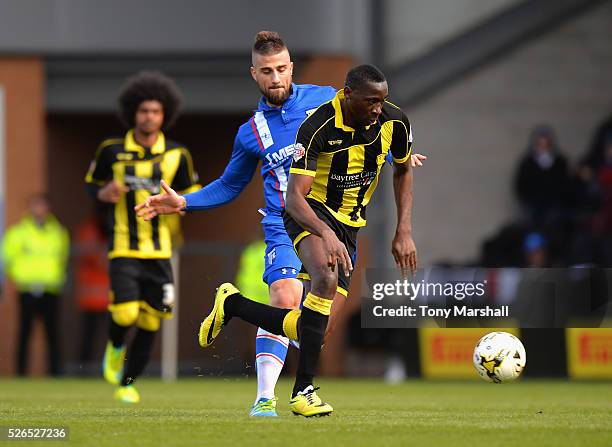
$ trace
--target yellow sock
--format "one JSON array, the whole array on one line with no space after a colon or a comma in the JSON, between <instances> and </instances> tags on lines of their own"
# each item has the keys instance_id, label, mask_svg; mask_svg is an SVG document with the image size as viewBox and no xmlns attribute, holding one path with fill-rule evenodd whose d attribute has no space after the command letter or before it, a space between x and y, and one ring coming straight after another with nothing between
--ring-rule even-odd
<instances>
[{"instance_id":1,"label":"yellow sock","mask_svg":"<svg viewBox=\"0 0 612 447\"><path fill-rule=\"evenodd\" d=\"M298 341L298 327L297 327L300 315L301 315L301 309L294 309L287 313L283 320L283 331L286 336L294 341Z\"/></svg>"}]
</instances>

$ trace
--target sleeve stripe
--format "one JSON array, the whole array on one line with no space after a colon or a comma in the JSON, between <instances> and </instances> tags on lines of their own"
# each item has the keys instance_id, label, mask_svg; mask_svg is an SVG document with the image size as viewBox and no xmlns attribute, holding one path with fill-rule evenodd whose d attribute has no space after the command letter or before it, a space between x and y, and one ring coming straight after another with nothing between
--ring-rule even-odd
<instances>
[{"instance_id":1,"label":"sleeve stripe","mask_svg":"<svg viewBox=\"0 0 612 447\"><path fill-rule=\"evenodd\" d=\"M317 172L303 169L295 168L291 168L290 170L290 174L297 174L304 175L312 177L315 177L316 173Z\"/></svg>"},{"instance_id":2,"label":"sleeve stripe","mask_svg":"<svg viewBox=\"0 0 612 447\"><path fill-rule=\"evenodd\" d=\"M407 155L403 158L401 159L397 159L394 157L393 156L393 161L396 163L400 164L404 163L410 158L411 150L410 150Z\"/></svg>"},{"instance_id":3,"label":"sleeve stripe","mask_svg":"<svg viewBox=\"0 0 612 447\"><path fill-rule=\"evenodd\" d=\"M99 145L99 149L101 149L108 146L116 144L122 144L124 143L124 139L122 138L111 138L113 139L109 139L102 141L103 142Z\"/></svg>"}]
</instances>

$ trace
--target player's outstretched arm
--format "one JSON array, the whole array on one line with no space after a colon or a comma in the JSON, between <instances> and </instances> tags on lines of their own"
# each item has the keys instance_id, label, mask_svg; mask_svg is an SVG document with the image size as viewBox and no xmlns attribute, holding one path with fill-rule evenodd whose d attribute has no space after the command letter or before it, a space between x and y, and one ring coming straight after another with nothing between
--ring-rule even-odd
<instances>
[{"instance_id":1,"label":"player's outstretched arm","mask_svg":"<svg viewBox=\"0 0 612 447\"><path fill-rule=\"evenodd\" d=\"M396 264L402 271L402 274L405 278L409 272L415 273L417 266L417 256L416 247L412 237L411 217L413 197L413 175L412 170L409 165L410 161L403 163L394 163L393 184L398 217L396 232L392 242L392 251Z\"/></svg>"},{"instance_id":2,"label":"player's outstretched arm","mask_svg":"<svg viewBox=\"0 0 612 447\"><path fill-rule=\"evenodd\" d=\"M250 151L246 149L237 135L235 141L232 156L221 177L203 187L200 190L184 195L188 211L201 211L216 208L232 201L238 197L251 180L259 162L259 158Z\"/></svg>"},{"instance_id":3,"label":"player's outstretched arm","mask_svg":"<svg viewBox=\"0 0 612 447\"><path fill-rule=\"evenodd\" d=\"M185 198L176 193L163 179L161 185L163 192L149 197L146 201L136 206L135 206L136 215L148 221L159 215L166 214L181 214L185 207Z\"/></svg>"},{"instance_id":4,"label":"player's outstretched arm","mask_svg":"<svg viewBox=\"0 0 612 447\"><path fill-rule=\"evenodd\" d=\"M419 153L414 153L416 154L411 154L410 159L410 164L412 168L421 167L423 166L423 163L421 163L429 157Z\"/></svg>"}]
</instances>

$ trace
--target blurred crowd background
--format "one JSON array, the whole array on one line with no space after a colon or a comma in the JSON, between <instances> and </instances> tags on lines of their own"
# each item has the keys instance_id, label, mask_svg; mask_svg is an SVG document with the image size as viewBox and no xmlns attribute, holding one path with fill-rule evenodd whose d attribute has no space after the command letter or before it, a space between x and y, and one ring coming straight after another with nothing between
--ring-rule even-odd
<instances>
[{"instance_id":1,"label":"blurred crowd background","mask_svg":"<svg viewBox=\"0 0 612 447\"><path fill-rule=\"evenodd\" d=\"M612 1L464 0L425 0L199 1L0 0L0 219L5 267L11 263L10 232L27 232L28 223L52 215L56 239L65 245L65 257L36 268L48 273L52 306L40 306L34 296L25 328L16 285L27 278L4 281L0 301L0 374L97 374L105 340L107 281L104 233L95 204L86 194L83 179L97 146L105 137L124 133L116 114L116 95L124 79L142 69L160 70L176 80L185 98L184 112L169 135L190 148L202 185L218 177L229 159L235 133L256 107L258 91L249 74L251 38L260 29L278 30L288 44L295 64L295 82L342 86L347 69L362 62L378 64L388 77L391 100L405 110L414 128L414 150L430 157L415 174L414 231L421 266L553 267L612 266ZM184 375L253 374L254 331L240 322L212 353L199 350L194 334L219 282L237 279L248 287L255 287L260 220L261 180L256 177L246 191L230 206L184 217L179 255L178 371ZM322 372L329 375L384 375L391 381L418 374L437 376L426 369L437 359L450 371L468 364L475 334L362 330L359 319L360 281L353 282L346 312L333 339L324 349ZM612 377L612 336L611 332L533 331L522 331L533 375L576 375L569 358L581 360L595 377ZM369 210L367 229L361 233L359 267L393 267L390 248L395 212L390 177L387 173ZM156 375L161 367L159 345L147 373ZM30 347L28 355L17 355L24 344Z\"/></svg>"}]
</instances>

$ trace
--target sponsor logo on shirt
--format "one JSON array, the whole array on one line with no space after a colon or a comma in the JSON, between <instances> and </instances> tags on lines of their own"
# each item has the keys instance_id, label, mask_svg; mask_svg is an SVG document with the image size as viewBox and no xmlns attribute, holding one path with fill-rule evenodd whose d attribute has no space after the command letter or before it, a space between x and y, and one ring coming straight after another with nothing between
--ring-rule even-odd
<instances>
[{"instance_id":1,"label":"sponsor logo on shirt","mask_svg":"<svg viewBox=\"0 0 612 447\"><path fill-rule=\"evenodd\" d=\"M288 158L294 155L294 144L289 145L284 147L274 152L270 152L265 154L265 158L269 165L269 168L273 168L277 166L282 164Z\"/></svg>"},{"instance_id":2,"label":"sponsor logo on shirt","mask_svg":"<svg viewBox=\"0 0 612 447\"><path fill-rule=\"evenodd\" d=\"M151 178L147 178L139 177L131 175L126 175L124 179L125 186L126 186L131 190L146 190L153 194L158 194L160 191L160 185L154 182Z\"/></svg>"},{"instance_id":3,"label":"sponsor logo on shirt","mask_svg":"<svg viewBox=\"0 0 612 447\"><path fill-rule=\"evenodd\" d=\"M305 154L305 149L301 143L296 143L298 144L293 145L294 150L293 155L293 160L296 162L303 158Z\"/></svg>"},{"instance_id":4,"label":"sponsor logo on shirt","mask_svg":"<svg viewBox=\"0 0 612 447\"><path fill-rule=\"evenodd\" d=\"M332 173L330 176L330 180L334 183L334 187L340 189L347 189L360 187L369 185L373 182L376 177L377 173L376 171L362 171L362 172L351 174L340 174Z\"/></svg>"}]
</instances>

